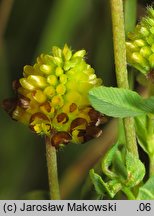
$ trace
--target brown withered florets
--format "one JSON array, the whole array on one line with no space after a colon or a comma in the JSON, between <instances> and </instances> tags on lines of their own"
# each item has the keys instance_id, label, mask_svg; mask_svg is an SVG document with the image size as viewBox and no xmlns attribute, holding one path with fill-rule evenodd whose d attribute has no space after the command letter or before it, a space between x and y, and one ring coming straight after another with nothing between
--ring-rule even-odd
<instances>
[{"instance_id":1,"label":"brown withered florets","mask_svg":"<svg viewBox=\"0 0 154 216\"><path fill-rule=\"evenodd\" d=\"M60 144L77 143L82 143L92 138L97 137L101 134L101 130L98 126L106 122L106 117L102 115L91 107L88 98L88 91L92 88L100 85L102 81L96 76L93 68L85 62L84 57L86 53L84 49L73 53L66 44L63 49L54 46L52 50L52 55L41 54L37 59L37 62L32 66L28 65L24 66L23 75L21 79L13 81L13 88L17 96L15 99L4 100L3 105L4 109L8 112L12 119L19 121L27 125L36 133L42 135L50 136L52 145L58 148Z\"/></svg>"}]
</instances>

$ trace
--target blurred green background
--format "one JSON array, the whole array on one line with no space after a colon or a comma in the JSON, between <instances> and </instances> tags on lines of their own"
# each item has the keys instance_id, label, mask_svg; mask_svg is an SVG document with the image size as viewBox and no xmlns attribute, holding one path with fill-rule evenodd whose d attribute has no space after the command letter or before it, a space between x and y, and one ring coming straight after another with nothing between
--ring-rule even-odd
<instances>
[{"instance_id":1,"label":"blurred green background","mask_svg":"<svg viewBox=\"0 0 154 216\"><path fill-rule=\"evenodd\" d=\"M97 75L103 78L104 84L108 86L112 85L116 85L114 71L111 19L110 13L109 0L27 0L1 0L0 3L0 83L0 101L6 98L13 96L12 81L22 76L22 69L25 64L33 64L36 56L43 52L51 52L51 46L56 45L62 47L66 43L74 50L85 48L87 52L87 62L95 68ZM23 195L31 191L39 190L48 191L48 186L47 171L45 155L45 147L43 138L38 137L27 128L19 123L12 121L6 113L0 107L0 199L21 199L27 197ZM88 145L70 145L58 152L59 179L61 179L63 175L70 165L84 152ZM147 1L139 0L137 4L138 17L144 13L144 7L154 1ZM71 199L79 199L80 193L72 194L64 198Z\"/></svg>"}]
</instances>

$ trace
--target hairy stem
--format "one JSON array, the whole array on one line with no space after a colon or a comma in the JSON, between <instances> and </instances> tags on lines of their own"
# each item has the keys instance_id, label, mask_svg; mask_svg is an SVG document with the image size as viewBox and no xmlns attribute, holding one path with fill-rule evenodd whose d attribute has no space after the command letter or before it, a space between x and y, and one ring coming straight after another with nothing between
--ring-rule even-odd
<instances>
[{"instance_id":1,"label":"hairy stem","mask_svg":"<svg viewBox=\"0 0 154 216\"><path fill-rule=\"evenodd\" d=\"M134 119L131 117L127 117L129 118L125 118L124 121L124 125L126 137L126 143L128 151L132 153L133 155L134 153L134 156L138 157L138 151L136 139L135 127L134 123Z\"/></svg>"},{"instance_id":2,"label":"hairy stem","mask_svg":"<svg viewBox=\"0 0 154 216\"><path fill-rule=\"evenodd\" d=\"M51 138L46 136L46 154L47 162L48 174L49 184L50 194L50 198L53 200L58 200L60 199L60 195L58 179L57 166L57 160L56 151L55 147L51 145L50 139Z\"/></svg>"},{"instance_id":3,"label":"hairy stem","mask_svg":"<svg viewBox=\"0 0 154 216\"><path fill-rule=\"evenodd\" d=\"M124 22L123 5L123 1L121 0L110 0L111 6L112 19L113 33L114 48L115 64L117 83L119 88L124 88L128 89L129 88L127 71L126 54L125 37ZM132 118L125 118L124 121L124 125L126 137L126 143L128 151L129 151L134 154L134 156L138 157L138 153L136 139L134 123L134 119Z\"/></svg>"}]
</instances>

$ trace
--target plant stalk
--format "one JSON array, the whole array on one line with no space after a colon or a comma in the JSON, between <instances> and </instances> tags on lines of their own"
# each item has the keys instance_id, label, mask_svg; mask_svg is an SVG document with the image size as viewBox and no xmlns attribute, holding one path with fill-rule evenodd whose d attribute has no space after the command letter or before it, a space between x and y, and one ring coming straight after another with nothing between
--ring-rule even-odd
<instances>
[{"instance_id":1,"label":"plant stalk","mask_svg":"<svg viewBox=\"0 0 154 216\"><path fill-rule=\"evenodd\" d=\"M51 137L46 136L45 140L46 144L46 157L47 161L48 175L49 182L50 196L51 200L60 200L60 193L58 180L57 165L57 160L56 151L55 147L51 145L50 138Z\"/></svg>"},{"instance_id":2,"label":"plant stalk","mask_svg":"<svg viewBox=\"0 0 154 216\"><path fill-rule=\"evenodd\" d=\"M123 1L121 0L110 0L111 8L112 20L113 36L114 48L115 64L117 83L118 87L120 88L124 88L129 89L128 78L127 70L126 53L125 39L124 20L123 5ZM138 157L138 152L136 140L135 129L134 123L134 119L130 117L124 119L124 125L126 137L126 146L129 152L130 152L135 155L134 156Z\"/></svg>"},{"instance_id":3,"label":"plant stalk","mask_svg":"<svg viewBox=\"0 0 154 216\"><path fill-rule=\"evenodd\" d=\"M131 190L126 187L123 187L122 190L126 195L129 201L130 200L135 200L135 197L131 191Z\"/></svg>"}]
</instances>

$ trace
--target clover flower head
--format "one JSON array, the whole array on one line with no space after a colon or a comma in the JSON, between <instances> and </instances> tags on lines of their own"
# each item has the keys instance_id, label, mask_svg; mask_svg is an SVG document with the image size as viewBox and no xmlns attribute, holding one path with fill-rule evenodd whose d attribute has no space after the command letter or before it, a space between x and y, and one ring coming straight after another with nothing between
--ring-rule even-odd
<instances>
[{"instance_id":1,"label":"clover flower head","mask_svg":"<svg viewBox=\"0 0 154 216\"><path fill-rule=\"evenodd\" d=\"M148 7L147 10L147 16L141 19L140 23L137 25L134 31L128 34L128 39L126 43L127 56L127 60L129 64L133 66L146 76L154 69L154 10L152 7Z\"/></svg>"},{"instance_id":2,"label":"clover flower head","mask_svg":"<svg viewBox=\"0 0 154 216\"><path fill-rule=\"evenodd\" d=\"M70 143L81 143L92 138L100 135L102 130L98 127L101 123L106 122L106 117L105 117L91 107L88 98L88 91L93 87L101 85L102 80L96 76L94 70L90 65L86 63L84 58L86 54L86 50L80 50L74 53L65 45L63 49L53 46L51 54L42 54L38 57L36 62L33 66L27 65L23 68L23 77L13 82L13 88L16 92L17 96L15 99L8 99L3 102L4 109L9 113L12 118L27 125L37 134L42 135L51 136L52 145L58 148L58 145Z\"/></svg>"}]
</instances>

